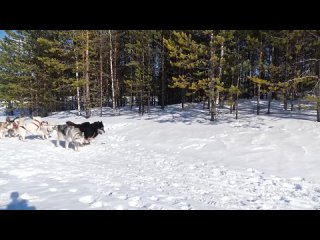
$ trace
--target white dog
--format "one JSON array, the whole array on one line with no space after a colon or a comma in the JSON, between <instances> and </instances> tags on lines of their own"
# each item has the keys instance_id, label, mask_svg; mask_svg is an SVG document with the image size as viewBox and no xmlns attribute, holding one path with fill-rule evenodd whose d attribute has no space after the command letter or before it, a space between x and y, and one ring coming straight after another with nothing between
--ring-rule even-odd
<instances>
[{"instance_id":1,"label":"white dog","mask_svg":"<svg viewBox=\"0 0 320 240\"><path fill-rule=\"evenodd\" d=\"M50 135L53 131L53 125L48 123L47 121L43 121L40 117L33 117L32 122L26 124L24 119L23 118L19 118L16 123L18 124L18 127L17 132L21 140L25 140L26 134L28 132L33 135L40 135L42 139L48 139Z\"/></svg>"},{"instance_id":2,"label":"white dog","mask_svg":"<svg viewBox=\"0 0 320 240\"><path fill-rule=\"evenodd\" d=\"M8 127L7 129L8 125L8 122L0 122L0 138L3 138L8 131Z\"/></svg>"},{"instance_id":3,"label":"white dog","mask_svg":"<svg viewBox=\"0 0 320 240\"><path fill-rule=\"evenodd\" d=\"M16 130L18 126L17 125L14 121L15 119L14 120L10 120L10 117L7 117L6 120L6 122L0 122L0 138L2 138L6 136L7 134L10 138L11 137L15 135L15 130Z\"/></svg>"}]
</instances>

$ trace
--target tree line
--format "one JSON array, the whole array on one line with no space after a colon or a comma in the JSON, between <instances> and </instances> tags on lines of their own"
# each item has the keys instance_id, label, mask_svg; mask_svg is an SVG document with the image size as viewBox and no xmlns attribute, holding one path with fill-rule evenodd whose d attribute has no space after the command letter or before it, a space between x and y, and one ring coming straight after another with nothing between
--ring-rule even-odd
<instances>
[{"instance_id":1,"label":"tree line","mask_svg":"<svg viewBox=\"0 0 320 240\"><path fill-rule=\"evenodd\" d=\"M256 111L260 115L260 98L265 97L268 101L268 113L271 113L271 99L282 99L284 110L293 110L294 101L298 100L298 110L303 106L299 102L304 99L314 103L317 110L317 120L320 121L320 30L314 30L14 30L6 30L6 36L0 40L0 100L5 103L9 115L16 108L25 110L25 114L36 116L47 116L50 112L77 109L79 115L84 111L86 118L90 117L92 108L100 108L100 116L104 106L112 107L115 114L124 105L136 106L139 114L150 113L150 107L157 105L164 109L166 105L180 103L183 110L186 102L202 102L204 108L208 109L212 122L217 116L217 108L223 108L226 103L238 118L238 102L240 98L256 99L257 104Z\"/></svg>"}]
</instances>

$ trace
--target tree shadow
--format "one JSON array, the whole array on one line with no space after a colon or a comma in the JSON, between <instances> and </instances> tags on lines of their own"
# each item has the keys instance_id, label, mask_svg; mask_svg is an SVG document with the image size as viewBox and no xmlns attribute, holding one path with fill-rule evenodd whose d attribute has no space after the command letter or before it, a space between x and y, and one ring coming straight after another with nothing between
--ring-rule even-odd
<instances>
[{"instance_id":1,"label":"tree shadow","mask_svg":"<svg viewBox=\"0 0 320 240\"><path fill-rule=\"evenodd\" d=\"M128 106L122 107L119 114L113 113L112 108L108 107L103 107L102 112L102 117L113 117L121 115L126 117L127 119L144 120L153 121L159 123L170 123L174 124L181 123L188 125L191 125L195 123L200 123L204 125L217 125L223 123L231 123L236 121L234 111L230 112L230 106L226 105L222 108L217 107L217 116L215 121L210 121L210 114L208 108L203 109L203 102L198 103L185 103L185 109L181 110L181 104L167 105L163 111L160 106L155 106L151 107L150 112L140 116L138 112L139 109L137 105L132 107ZM297 110L298 101L294 101L294 107L293 111L290 111L290 100L288 103L288 110L283 110L283 102L278 100L271 100L271 110L270 114L267 114L268 106L268 101L266 100L260 99L260 115L257 116L256 111L256 99L239 99L239 114L238 118L244 121L251 121L260 116L263 117L268 117L272 119L272 121L279 121L283 119L291 119L312 121L316 120L316 110ZM85 113L81 110L81 116L77 116L77 111L73 110L71 111L59 112L52 115L57 118L67 118L71 116L76 116L81 119L85 117ZM100 108L91 109L91 117L100 117ZM307 102L301 101L301 104L311 108L313 105Z\"/></svg>"},{"instance_id":2,"label":"tree shadow","mask_svg":"<svg viewBox=\"0 0 320 240\"><path fill-rule=\"evenodd\" d=\"M17 192L12 192L10 196L11 200L11 202L7 205L5 209L2 210L35 210L37 209L33 206L28 206L28 201L19 197L19 193Z\"/></svg>"},{"instance_id":3,"label":"tree shadow","mask_svg":"<svg viewBox=\"0 0 320 240\"><path fill-rule=\"evenodd\" d=\"M291 111L290 103L288 101L288 110L284 110L283 103L278 100L273 100L271 103L270 114L267 114L267 106L268 102L265 100L261 100L260 103L260 107L261 107L260 111L261 115L259 116L264 116L271 117L273 121L275 121L283 119L291 119L311 121L316 121L316 111L311 109L305 110L302 109L300 110L297 109L297 101L294 101L294 109ZM240 117L241 117L241 113L246 115L250 115L252 114L256 116L256 102L253 100L241 100L239 109L240 113ZM301 101L302 106L303 105L307 105L309 103ZM310 108L313 106L311 105L308 107Z\"/></svg>"},{"instance_id":4,"label":"tree shadow","mask_svg":"<svg viewBox=\"0 0 320 240\"><path fill-rule=\"evenodd\" d=\"M138 114L138 108L134 108L131 110L126 111L122 114L127 116L127 119L148 120L153 121L159 123L172 123L176 124L179 123L183 123L187 125L190 125L194 123L202 123L206 125L211 124L209 120L210 120L210 116L206 114L207 110L202 108L202 103L193 103L192 106L185 109L181 109L181 105L178 104L167 106L163 111L160 106L150 108L150 113L146 113L142 116Z\"/></svg>"}]
</instances>

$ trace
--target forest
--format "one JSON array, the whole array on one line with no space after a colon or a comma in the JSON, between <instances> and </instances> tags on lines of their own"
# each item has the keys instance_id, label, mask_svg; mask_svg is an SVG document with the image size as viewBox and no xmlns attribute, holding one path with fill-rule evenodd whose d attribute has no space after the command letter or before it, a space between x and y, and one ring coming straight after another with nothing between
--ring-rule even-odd
<instances>
[{"instance_id":1,"label":"forest","mask_svg":"<svg viewBox=\"0 0 320 240\"><path fill-rule=\"evenodd\" d=\"M188 102L203 103L203 108L207 109L211 122L217 119L217 109L227 107L238 118L238 99L254 99L256 103L255 113L260 115L260 99L268 100L268 113L272 113L271 104L272 100L279 100L285 110L302 109L306 108L305 102L310 103L317 112L317 119L320 123L320 30L314 30L6 30L6 35L0 42L0 102L6 106L8 116L13 114L15 109L20 109L22 115L39 116L45 117L56 111L77 110L79 115L84 112L86 118L90 118L92 108L98 108L102 117L102 107L110 107L115 114L119 114L119 109L125 106L129 106L141 115L149 113L152 105L164 109L169 104L181 104L182 110Z\"/></svg>"}]
</instances>

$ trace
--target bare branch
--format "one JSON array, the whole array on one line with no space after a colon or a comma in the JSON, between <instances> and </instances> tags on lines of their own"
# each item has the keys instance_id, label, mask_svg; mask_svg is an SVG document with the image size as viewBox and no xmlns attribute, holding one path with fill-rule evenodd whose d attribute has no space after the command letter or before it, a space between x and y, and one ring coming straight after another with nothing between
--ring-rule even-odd
<instances>
[{"instance_id":1,"label":"bare branch","mask_svg":"<svg viewBox=\"0 0 320 240\"><path fill-rule=\"evenodd\" d=\"M304 60L299 62L293 63L295 64L304 63L305 62L312 61L316 62L320 60L320 59L306 59L308 60Z\"/></svg>"},{"instance_id":2,"label":"bare branch","mask_svg":"<svg viewBox=\"0 0 320 240\"><path fill-rule=\"evenodd\" d=\"M319 36L316 34L310 31L307 31L307 32L318 39L320 39L320 36Z\"/></svg>"}]
</instances>

